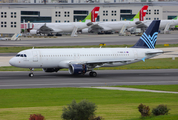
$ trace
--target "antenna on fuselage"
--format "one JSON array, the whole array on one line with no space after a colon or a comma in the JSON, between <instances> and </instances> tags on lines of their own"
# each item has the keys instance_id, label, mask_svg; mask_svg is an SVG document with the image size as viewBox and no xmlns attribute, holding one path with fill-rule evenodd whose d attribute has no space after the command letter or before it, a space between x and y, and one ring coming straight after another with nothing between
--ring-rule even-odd
<instances>
[{"instance_id":1,"label":"antenna on fuselage","mask_svg":"<svg viewBox=\"0 0 178 120\"><path fill-rule=\"evenodd\" d=\"M31 48L34 49L34 48L35 47Z\"/></svg>"}]
</instances>

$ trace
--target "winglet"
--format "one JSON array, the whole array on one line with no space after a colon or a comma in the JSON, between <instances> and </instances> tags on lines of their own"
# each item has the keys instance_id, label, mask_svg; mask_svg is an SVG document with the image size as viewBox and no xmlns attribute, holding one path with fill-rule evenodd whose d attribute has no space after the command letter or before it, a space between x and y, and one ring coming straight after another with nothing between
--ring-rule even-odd
<instances>
[{"instance_id":1,"label":"winglet","mask_svg":"<svg viewBox=\"0 0 178 120\"><path fill-rule=\"evenodd\" d=\"M145 48L154 49L156 44L157 37L160 23L160 20L154 20L143 34L137 42L132 48Z\"/></svg>"},{"instance_id":2,"label":"winglet","mask_svg":"<svg viewBox=\"0 0 178 120\"><path fill-rule=\"evenodd\" d=\"M95 22L97 18L99 11L100 7L95 7L89 14L82 22Z\"/></svg>"},{"instance_id":3,"label":"winglet","mask_svg":"<svg viewBox=\"0 0 178 120\"><path fill-rule=\"evenodd\" d=\"M131 21L144 21L144 18L146 15L148 7L146 4L145 6L143 6L141 10L134 16L135 17L130 20Z\"/></svg>"}]
</instances>

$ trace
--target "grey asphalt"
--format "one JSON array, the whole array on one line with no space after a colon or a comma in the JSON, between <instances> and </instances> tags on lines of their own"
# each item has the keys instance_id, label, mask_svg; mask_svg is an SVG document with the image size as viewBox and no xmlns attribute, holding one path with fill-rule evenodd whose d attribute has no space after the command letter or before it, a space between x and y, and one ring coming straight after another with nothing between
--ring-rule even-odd
<instances>
[{"instance_id":1,"label":"grey asphalt","mask_svg":"<svg viewBox=\"0 0 178 120\"><path fill-rule=\"evenodd\" d=\"M98 47L100 43L104 43L107 45L124 45L122 44L132 45L136 43L140 37L141 36L118 36L118 34L106 35L101 35L91 34L93 35L87 34L79 34L79 36L77 37L72 37L64 35L64 36L56 38L20 38L23 40L19 41L0 41L0 47L13 46L51 46L64 46L85 45L98 45ZM158 37L157 44L177 44L178 42L178 31L174 31L170 34L159 34Z\"/></svg>"},{"instance_id":2,"label":"grey asphalt","mask_svg":"<svg viewBox=\"0 0 178 120\"><path fill-rule=\"evenodd\" d=\"M69 75L68 71L60 71L57 73L45 73L41 71L36 72L35 70L34 74L35 76L30 78L28 75L29 72L0 72L0 89L4 89L23 88L44 88L65 87L83 87L100 86L104 86L125 85L163 85L174 84L178 84L178 69L157 69L151 70L153 69L149 70L97 70L95 71L99 74L98 75L97 77L89 77L88 72L86 75L78 76Z\"/></svg>"}]
</instances>

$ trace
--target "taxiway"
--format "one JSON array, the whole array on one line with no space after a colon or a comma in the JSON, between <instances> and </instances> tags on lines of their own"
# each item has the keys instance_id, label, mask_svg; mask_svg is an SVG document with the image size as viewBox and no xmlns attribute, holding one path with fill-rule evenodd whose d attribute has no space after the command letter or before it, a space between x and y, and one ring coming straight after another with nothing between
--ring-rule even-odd
<instances>
[{"instance_id":1,"label":"taxiway","mask_svg":"<svg viewBox=\"0 0 178 120\"><path fill-rule=\"evenodd\" d=\"M156 69L152 70L96 70L97 74L98 72L98 77L89 77L89 74L78 76L69 75L68 71L60 71L57 73L46 73L42 71L34 72L35 76L33 77L29 77L28 74L30 72L0 72L0 89L4 89L23 88L42 88L69 87L82 87L101 86L105 86L126 85L163 85L174 84L178 84L178 69Z\"/></svg>"}]
</instances>

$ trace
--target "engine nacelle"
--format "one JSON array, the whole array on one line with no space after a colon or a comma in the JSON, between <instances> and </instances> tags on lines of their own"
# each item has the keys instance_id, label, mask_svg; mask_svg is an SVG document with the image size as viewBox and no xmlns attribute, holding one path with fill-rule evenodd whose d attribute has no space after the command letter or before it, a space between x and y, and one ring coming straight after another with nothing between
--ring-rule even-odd
<instances>
[{"instance_id":1,"label":"engine nacelle","mask_svg":"<svg viewBox=\"0 0 178 120\"><path fill-rule=\"evenodd\" d=\"M87 68L86 65L82 64L72 64L70 65L69 66L69 73L72 74L76 75L79 74L85 74L87 72Z\"/></svg>"},{"instance_id":2,"label":"engine nacelle","mask_svg":"<svg viewBox=\"0 0 178 120\"><path fill-rule=\"evenodd\" d=\"M88 30L88 28L85 28L81 30L83 34L84 33L89 33Z\"/></svg>"},{"instance_id":3,"label":"engine nacelle","mask_svg":"<svg viewBox=\"0 0 178 120\"><path fill-rule=\"evenodd\" d=\"M43 71L46 72L58 72L59 70L59 68L43 68Z\"/></svg>"},{"instance_id":4,"label":"engine nacelle","mask_svg":"<svg viewBox=\"0 0 178 120\"><path fill-rule=\"evenodd\" d=\"M35 35L35 34L39 34L37 30L30 30L30 34Z\"/></svg>"}]
</instances>

